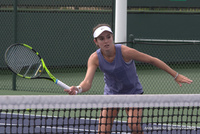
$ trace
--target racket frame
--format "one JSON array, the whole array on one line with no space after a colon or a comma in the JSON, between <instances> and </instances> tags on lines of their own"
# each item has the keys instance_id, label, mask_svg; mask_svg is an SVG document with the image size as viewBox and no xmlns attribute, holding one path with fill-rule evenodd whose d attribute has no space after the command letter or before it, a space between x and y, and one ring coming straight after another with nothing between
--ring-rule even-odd
<instances>
[{"instance_id":1,"label":"racket frame","mask_svg":"<svg viewBox=\"0 0 200 134\"><path fill-rule=\"evenodd\" d=\"M70 88L70 87L61 81L57 79L51 74L46 65L43 59L37 51L35 50L30 46L26 44L22 43L15 43L17 44L12 44L12 45L8 47L5 53L5 61L8 68L14 73L19 76L23 78L30 79L44 79L53 81L54 83L65 89L69 90ZM32 51L40 58L41 64L37 70L36 73L39 71L42 71L39 73L41 74L36 77L30 77L19 74L14 71L13 71L11 67L9 67L7 60L7 54L10 48L14 46L15 45L20 45L29 49ZM44 69L46 72L49 76L50 77L40 77L43 71ZM42 66L42 70L40 69Z\"/></svg>"}]
</instances>

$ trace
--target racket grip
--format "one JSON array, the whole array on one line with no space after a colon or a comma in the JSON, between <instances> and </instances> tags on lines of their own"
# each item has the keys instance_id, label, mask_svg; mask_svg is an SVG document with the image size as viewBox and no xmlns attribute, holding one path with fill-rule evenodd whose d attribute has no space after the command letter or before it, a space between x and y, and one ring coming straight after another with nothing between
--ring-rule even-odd
<instances>
[{"instance_id":1,"label":"racket grip","mask_svg":"<svg viewBox=\"0 0 200 134\"><path fill-rule=\"evenodd\" d=\"M61 81L57 79L56 78L56 82L55 83L64 89L65 89L69 90L70 88L70 87ZM77 90L76 93L77 95Z\"/></svg>"}]
</instances>

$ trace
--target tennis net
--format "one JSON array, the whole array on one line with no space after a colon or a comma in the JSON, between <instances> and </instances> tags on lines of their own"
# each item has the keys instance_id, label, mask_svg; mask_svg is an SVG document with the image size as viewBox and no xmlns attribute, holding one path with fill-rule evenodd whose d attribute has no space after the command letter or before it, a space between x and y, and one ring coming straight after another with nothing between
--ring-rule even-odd
<instances>
[{"instance_id":1,"label":"tennis net","mask_svg":"<svg viewBox=\"0 0 200 134\"><path fill-rule=\"evenodd\" d=\"M0 133L57 133L80 134L91 134L100 133L104 134L111 133L130 134L134 133L155 134L198 134L200 133L200 95L196 94L180 94L176 95L105 95L78 95L74 96L62 95L48 95L4 96L0 96ZM113 123L110 122L113 118Z\"/></svg>"}]
</instances>

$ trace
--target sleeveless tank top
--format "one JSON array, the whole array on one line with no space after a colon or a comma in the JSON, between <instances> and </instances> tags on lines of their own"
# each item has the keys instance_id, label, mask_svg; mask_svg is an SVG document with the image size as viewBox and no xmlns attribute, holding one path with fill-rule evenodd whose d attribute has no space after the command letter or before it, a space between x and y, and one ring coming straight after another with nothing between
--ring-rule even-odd
<instances>
[{"instance_id":1,"label":"sleeveless tank top","mask_svg":"<svg viewBox=\"0 0 200 134\"><path fill-rule=\"evenodd\" d=\"M115 46L116 50L116 54L114 59L111 63L105 60L105 59L102 54L100 49L97 50L97 52L99 63L99 68L104 74L104 83L105 81L104 93L105 95L120 94L139 94L143 93L143 89L141 84L138 78L138 76L136 72L136 68L135 63L133 60L127 64L124 60L122 56L121 48L121 44L116 44Z\"/></svg>"}]
</instances>

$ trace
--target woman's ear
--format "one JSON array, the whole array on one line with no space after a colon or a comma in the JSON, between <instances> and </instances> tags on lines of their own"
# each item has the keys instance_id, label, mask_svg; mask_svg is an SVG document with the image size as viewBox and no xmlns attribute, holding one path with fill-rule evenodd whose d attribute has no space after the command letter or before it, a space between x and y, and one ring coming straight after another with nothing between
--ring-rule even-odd
<instances>
[{"instance_id":1,"label":"woman's ear","mask_svg":"<svg viewBox=\"0 0 200 134\"><path fill-rule=\"evenodd\" d=\"M96 38L95 40L94 38L94 43L97 44Z\"/></svg>"},{"instance_id":2,"label":"woman's ear","mask_svg":"<svg viewBox=\"0 0 200 134\"><path fill-rule=\"evenodd\" d=\"M94 42L98 48L100 48L97 43L97 40L95 39L94 38Z\"/></svg>"}]
</instances>

